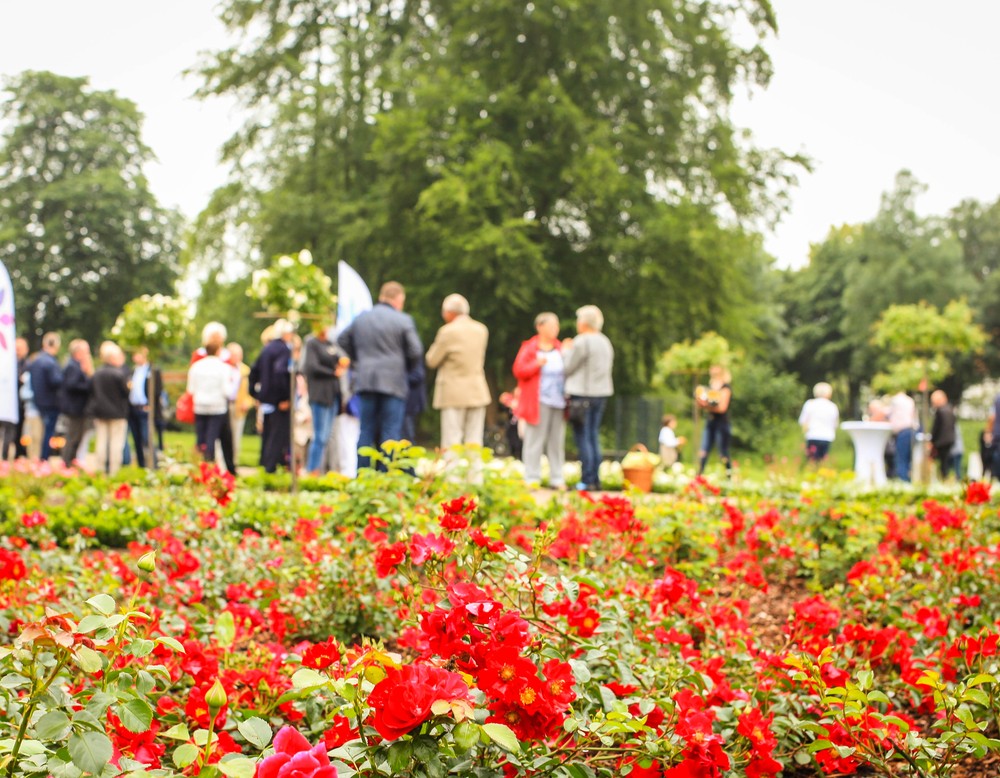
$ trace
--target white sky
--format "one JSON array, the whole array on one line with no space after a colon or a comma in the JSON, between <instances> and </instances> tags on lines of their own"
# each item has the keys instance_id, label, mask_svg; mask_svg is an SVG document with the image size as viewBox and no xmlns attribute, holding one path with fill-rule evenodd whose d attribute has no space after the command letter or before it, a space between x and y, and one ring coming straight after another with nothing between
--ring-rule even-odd
<instances>
[{"instance_id":1,"label":"white sky","mask_svg":"<svg viewBox=\"0 0 1000 778\"><path fill-rule=\"evenodd\" d=\"M896 172L906 167L931 188L919 203L923 213L943 213L966 197L994 201L1000 194L1000 116L995 79L1000 71L1000 47L994 42L1000 26L1000 0L836 0L774 0L781 34L767 45L776 73L768 90L737 102L733 117L755 133L758 144L807 153L817 166L814 174L803 174L789 213L765 243L783 267L805 263L810 243L822 241L830 225L868 220L875 214L881 193L891 186ZM199 51L221 48L227 41L211 0L28 0L0 0L0 74L11 75L30 68L90 77L94 88L112 88L137 103L146 116L144 139L159 158L147 171L154 192L163 204L177 206L194 217L226 175L218 164L218 148L240 124L240 115L231 103L215 100L205 103L190 98L199 81L180 72L194 65Z\"/></svg>"}]
</instances>

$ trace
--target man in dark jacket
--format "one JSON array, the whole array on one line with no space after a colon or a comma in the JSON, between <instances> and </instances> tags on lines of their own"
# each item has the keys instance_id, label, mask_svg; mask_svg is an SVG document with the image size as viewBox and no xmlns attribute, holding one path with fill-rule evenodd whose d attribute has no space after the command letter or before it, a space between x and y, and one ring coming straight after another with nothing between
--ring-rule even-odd
<instances>
[{"instance_id":1,"label":"man in dark jacket","mask_svg":"<svg viewBox=\"0 0 1000 778\"><path fill-rule=\"evenodd\" d=\"M336 345L330 342L327 331L325 327L305 340L302 372L307 384L313 427L313 435L307 458L307 470L317 475L324 470L324 454L330 438L333 422L339 410L339 378L346 368L339 364L339 355Z\"/></svg>"},{"instance_id":2,"label":"man in dark jacket","mask_svg":"<svg viewBox=\"0 0 1000 778\"><path fill-rule=\"evenodd\" d=\"M931 395L931 405L935 410L929 446L931 455L938 460L940 473L942 480L946 479L950 472L954 472L957 479L961 479L961 464L964 451L955 413L944 390L936 390Z\"/></svg>"},{"instance_id":3,"label":"man in dark jacket","mask_svg":"<svg viewBox=\"0 0 1000 778\"><path fill-rule=\"evenodd\" d=\"M408 393L408 375L423 361L423 349L411 317L402 312L405 302L405 290L398 282L388 282L382 286L377 304L370 310L360 314L338 339L338 343L354 364L356 393L360 396L360 429L359 448L380 447L385 441L401 439ZM358 455L359 467L369 467L368 457Z\"/></svg>"},{"instance_id":4,"label":"man in dark jacket","mask_svg":"<svg viewBox=\"0 0 1000 778\"><path fill-rule=\"evenodd\" d=\"M60 413L60 404L59 391L63 377L56 357L62 344L59 334L49 332L44 335L42 350L28 366L34 397L33 401L42 418L44 428L42 446L40 456L43 461L47 461L52 454L51 440L55 433L57 421Z\"/></svg>"},{"instance_id":5,"label":"man in dark jacket","mask_svg":"<svg viewBox=\"0 0 1000 778\"><path fill-rule=\"evenodd\" d=\"M69 357L63 371L63 378L60 390L60 409L66 421L66 441L61 453L64 462L68 467L78 457L77 453L87 425L86 408L91 391L91 379L94 373L94 369L90 346L85 340L76 339L69 344Z\"/></svg>"},{"instance_id":6,"label":"man in dark jacket","mask_svg":"<svg viewBox=\"0 0 1000 778\"><path fill-rule=\"evenodd\" d=\"M279 319L272 327L273 339L266 344L251 369L249 380L251 395L259 401L263 418L262 442L260 463L267 473L275 472L279 464L287 466L290 458L290 418L291 378L289 369L291 357L290 343L295 329L287 320Z\"/></svg>"}]
</instances>

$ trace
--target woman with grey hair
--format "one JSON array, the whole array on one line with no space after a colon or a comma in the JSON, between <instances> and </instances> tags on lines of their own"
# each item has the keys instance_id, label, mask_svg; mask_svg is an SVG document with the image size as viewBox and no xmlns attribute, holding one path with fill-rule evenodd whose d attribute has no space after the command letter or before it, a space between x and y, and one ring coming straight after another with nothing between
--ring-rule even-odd
<instances>
[{"instance_id":1,"label":"woman with grey hair","mask_svg":"<svg viewBox=\"0 0 1000 778\"><path fill-rule=\"evenodd\" d=\"M563 474L565 439L564 410L566 406L564 384L564 370L559 335L559 319L554 313L546 312L538 315L535 320L536 336L522 343L513 366L513 373L518 381L519 396L518 415L525 423L523 454L526 481L530 484L539 484L541 479L541 455L545 452L550 466L550 488L565 489Z\"/></svg>"},{"instance_id":2,"label":"woman with grey hair","mask_svg":"<svg viewBox=\"0 0 1000 778\"><path fill-rule=\"evenodd\" d=\"M563 340L566 383L565 389L569 399L569 417L580 458L582 471L581 480L575 487L579 490L600 490L599 467L602 456L599 437L599 430L608 398L614 394L612 372L614 360L614 349L610 341L602 332L604 320L601 310L596 305L585 305L576 311L577 338Z\"/></svg>"},{"instance_id":3,"label":"woman with grey hair","mask_svg":"<svg viewBox=\"0 0 1000 778\"><path fill-rule=\"evenodd\" d=\"M810 462L818 464L824 460L835 437L839 419L839 410L831 400L832 388L829 383L819 382L813 388L813 399L807 400L802 409L798 420L805 433L807 457Z\"/></svg>"}]
</instances>

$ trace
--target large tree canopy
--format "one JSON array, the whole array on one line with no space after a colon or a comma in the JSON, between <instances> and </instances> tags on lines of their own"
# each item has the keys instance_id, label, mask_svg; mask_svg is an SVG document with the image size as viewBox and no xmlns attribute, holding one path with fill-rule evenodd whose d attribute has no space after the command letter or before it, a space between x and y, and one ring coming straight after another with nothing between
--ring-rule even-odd
<instances>
[{"instance_id":1,"label":"large tree canopy","mask_svg":"<svg viewBox=\"0 0 1000 778\"><path fill-rule=\"evenodd\" d=\"M870 222L831 229L825 241L813 246L809 266L787 273L779 297L784 306L794 351L787 364L808 385L820 380L845 379L850 388L852 403L856 404L861 386L869 383L879 370L888 368L885 352L873 342L873 329L883 312L894 305L913 305L923 302L939 307L972 295L982 307L976 312L978 320L985 321L993 307L987 303L982 291L990 288L990 269L996 249L987 211L968 202L949 220L939 217L920 217L916 210L916 199L925 189L907 170L897 176L894 188L884 195L879 211ZM956 374L953 389L973 377L972 354L954 354ZM954 230L956 224L964 225L965 234Z\"/></svg>"},{"instance_id":2,"label":"large tree canopy","mask_svg":"<svg viewBox=\"0 0 1000 778\"><path fill-rule=\"evenodd\" d=\"M228 1L221 17L240 41L203 64L204 94L235 94L255 110L254 119L225 148L239 184L222 191L202 220L201 246L219 246L218 231L245 220L253 226L253 241L262 256L308 247L330 273L339 258L355 264L373 287L392 276L408 285L413 313L429 336L443 295L462 291L492 331L491 363L498 375L538 311L551 308L569 319L576 305L593 302L605 309L608 333L619 345L624 371L635 383L647 380L655 356L674 340L711 328L752 349L768 314L757 304L767 260L750 228L779 210L796 162L782 154L754 149L729 119L728 108L734 89L767 83L771 66L760 44L776 25L767 0L680 2L436 0L350 3L333 0Z\"/></svg>"},{"instance_id":3,"label":"large tree canopy","mask_svg":"<svg viewBox=\"0 0 1000 778\"><path fill-rule=\"evenodd\" d=\"M0 138L0 257L11 271L20 330L32 336L51 329L96 340L108 330L126 301L141 294L168 291L176 275L177 216L158 207L141 169L152 156L141 140L141 116L134 103L111 92L90 90L86 78L69 78L46 72L27 72L6 83L7 98L0 106L0 115L8 127Z\"/></svg>"}]
</instances>

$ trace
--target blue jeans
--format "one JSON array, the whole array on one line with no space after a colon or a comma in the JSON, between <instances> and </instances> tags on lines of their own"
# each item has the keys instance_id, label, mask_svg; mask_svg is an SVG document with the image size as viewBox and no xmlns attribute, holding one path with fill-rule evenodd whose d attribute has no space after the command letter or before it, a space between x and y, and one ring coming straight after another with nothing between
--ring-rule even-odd
<instances>
[{"instance_id":1,"label":"blue jeans","mask_svg":"<svg viewBox=\"0 0 1000 778\"><path fill-rule=\"evenodd\" d=\"M905 429L896 434L895 441L895 448L894 471L897 478L905 482L911 482L911 470L912 448L914 433L913 429Z\"/></svg>"},{"instance_id":2,"label":"blue jeans","mask_svg":"<svg viewBox=\"0 0 1000 778\"><path fill-rule=\"evenodd\" d=\"M599 438L599 431L606 404L607 397L591 397L582 423L572 425L575 441L581 461L582 470L581 479L588 489L600 489L599 468L602 456Z\"/></svg>"},{"instance_id":3,"label":"blue jeans","mask_svg":"<svg viewBox=\"0 0 1000 778\"><path fill-rule=\"evenodd\" d=\"M718 443L720 457L728 473L731 468L730 453L731 429L728 417L720 417L710 413L704 427L701 448L701 454L699 466L699 476L703 473L709 456L715 443Z\"/></svg>"},{"instance_id":4,"label":"blue jeans","mask_svg":"<svg viewBox=\"0 0 1000 778\"><path fill-rule=\"evenodd\" d=\"M330 437L333 421L338 412L338 404L335 400L333 405L323 405L316 403L310 403L313 425L313 436L308 453L307 462L307 470L314 473L319 472L323 465L323 455Z\"/></svg>"},{"instance_id":5,"label":"blue jeans","mask_svg":"<svg viewBox=\"0 0 1000 778\"><path fill-rule=\"evenodd\" d=\"M387 441L401 440L406 408L405 399L386 394L374 392L362 392L358 395L360 399L360 432L358 445L359 449L367 447L378 448ZM358 468L370 467L369 457L358 454Z\"/></svg>"},{"instance_id":6,"label":"blue jeans","mask_svg":"<svg viewBox=\"0 0 1000 778\"><path fill-rule=\"evenodd\" d=\"M51 446L51 440L55 435L57 423L60 413L58 409L40 410L40 414L43 420L44 428L43 438L41 452L41 460L46 461L51 457L54 452Z\"/></svg>"}]
</instances>

